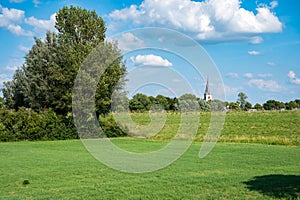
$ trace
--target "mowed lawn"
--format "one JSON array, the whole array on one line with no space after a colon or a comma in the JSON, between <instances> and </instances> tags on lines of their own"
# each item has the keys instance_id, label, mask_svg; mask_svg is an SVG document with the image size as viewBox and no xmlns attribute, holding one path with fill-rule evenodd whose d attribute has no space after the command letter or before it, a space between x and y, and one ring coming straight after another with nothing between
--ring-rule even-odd
<instances>
[{"instance_id":1,"label":"mowed lawn","mask_svg":"<svg viewBox=\"0 0 300 200\"><path fill-rule=\"evenodd\" d=\"M132 174L124 173L108 168L92 157L78 139L69 141L56 141L0 143L0 199L267 199L282 198L291 199L300 198L300 146L269 145L263 144L218 143L211 153L203 159L198 159L198 152L201 146L201 142L195 142L182 157L168 167L154 172L141 174ZM122 148L132 151L151 151L159 148L167 142L145 139L119 138L113 139L114 143ZM29 184L23 184L24 180L28 180Z\"/></svg>"}]
</instances>

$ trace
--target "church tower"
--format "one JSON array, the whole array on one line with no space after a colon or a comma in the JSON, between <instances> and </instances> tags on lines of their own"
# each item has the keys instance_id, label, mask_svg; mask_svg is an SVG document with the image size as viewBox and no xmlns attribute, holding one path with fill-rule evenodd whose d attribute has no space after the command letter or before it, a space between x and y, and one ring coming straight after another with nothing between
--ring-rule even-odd
<instances>
[{"instance_id":1,"label":"church tower","mask_svg":"<svg viewBox=\"0 0 300 200\"><path fill-rule=\"evenodd\" d=\"M204 100L207 101L212 100L212 96L209 89L209 79L207 78L206 88L205 91L204 96Z\"/></svg>"}]
</instances>

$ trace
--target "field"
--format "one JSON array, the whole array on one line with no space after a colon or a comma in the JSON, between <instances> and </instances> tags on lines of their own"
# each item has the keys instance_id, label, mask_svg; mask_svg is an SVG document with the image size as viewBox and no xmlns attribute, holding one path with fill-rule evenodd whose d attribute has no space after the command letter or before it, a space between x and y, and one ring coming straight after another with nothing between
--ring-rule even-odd
<instances>
[{"instance_id":1,"label":"field","mask_svg":"<svg viewBox=\"0 0 300 200\"><path fill-rule=\"evenodd\" d=\"M202 114L197 139L182 157L167 167L151 173L135 174L124 173L109 168L92 157L87 151L79 140L28 142L0 143L0 199L281 199L300 199L300 176L299 111L288 112L244 113L229 113L226 117L226 121L220 141L208 156L203 159L198 159L198 153L201 146L201 136L207 128L209 117L208 113ZM175 113L167 116L167 123L163 130L156 136L147 139L125 138L116 138L111 140L121 148L134 152L145 152L160 149L175 132L179 119ZM144 114L133 114L133 118L140 124L149 124L149 118Z\"/></svg>"},{"instance_id":2,"label":"field","mask_svg":"<svg viewBox=\"0 0 300 200\"><path fill-rule=\"evenodd\" d=\"M285 145L300 145L300 111L266 111L264 112L230 112L226 114L226 120L219 141L224 142L249 143L274 144ZM180 114L168 114L165 126L160 133L150 138L159 139L163 139L163 140L172 138L176 133L178 129L180 121ZM202 141L205 134L206 134L210 120L210 114L205 112L201 114L199 127L196 139L196 141ZM138 124L146 125L151 121L147 113L135 113L131 116Z\"/></svg>"}]
</instances>

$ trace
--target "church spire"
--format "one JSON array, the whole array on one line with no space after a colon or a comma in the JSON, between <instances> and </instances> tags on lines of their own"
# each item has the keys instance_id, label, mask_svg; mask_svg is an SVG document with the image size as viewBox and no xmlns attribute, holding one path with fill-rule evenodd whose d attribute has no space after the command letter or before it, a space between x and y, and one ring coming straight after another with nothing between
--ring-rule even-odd
<instances>
[{"instance_id":1,"label":"church spire","mask_svg":"<svg viewBox=\"0 0 300 200\"><path fill-rule=\"evenodd\" d=\"M211 100L212 99L212 95L210 94L209 83L209 78L207 78L207 80L204 96L204 100L207 101Z\"/></svg>"}]
</instances>

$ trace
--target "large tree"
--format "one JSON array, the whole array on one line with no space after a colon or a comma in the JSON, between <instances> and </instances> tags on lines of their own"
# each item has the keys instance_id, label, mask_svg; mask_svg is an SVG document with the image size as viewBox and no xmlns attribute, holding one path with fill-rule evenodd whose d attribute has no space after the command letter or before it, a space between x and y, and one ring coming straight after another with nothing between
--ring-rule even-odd
<instances>
[{"instance_id":1,"label":"large tree","mask_svg":"<svg viewBox=\"0 0 300 200\"><path fill-rule=\"evenodd\" d=\"M97 15L96 11L91 11L77 7L72 6L70 7L64 7L57 12L55 28L59 31L57 33L47 32L45 40L35 38L35 43L25 58L25 62L21 69L16 71L12 81L6 82L3 91L6 104L9 108L17 109L22 106L40 110L46 108L53 108L57 113L65 115L72 111L72 91L77 72L85 59L95 47L104 42L106 29L103 19ZM120 53L115 45L110 45L112 51L116 52L116 59L106 70L102 75L97 88L95 98L97 113L99 114L109 112L111 101L110 97L114 88L124 82L122 79L126 72L125 66L121 62L122 59Z\"/></svg>"}]
</instances>

